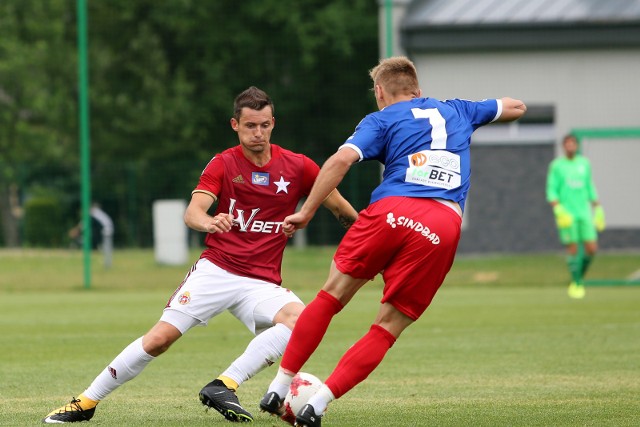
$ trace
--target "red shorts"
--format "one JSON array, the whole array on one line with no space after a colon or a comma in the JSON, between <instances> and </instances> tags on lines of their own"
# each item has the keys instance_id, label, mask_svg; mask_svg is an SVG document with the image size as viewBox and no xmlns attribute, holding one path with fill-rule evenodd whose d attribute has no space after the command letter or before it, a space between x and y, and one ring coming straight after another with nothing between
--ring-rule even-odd
<instances>
[{"instance_id":1,"label":"red shorts","mask_svg":"<svg viewBox=\"0 0 640 427\"><path fill-rule=\"evenodd\" d=\"M461 217L451 208L437 201L427 198L387 197L370 205L360 213L358 219L348 230L337 249L334 260L339 271L355 278L373 279L378 273L383 272L384 287L382 303L387 302L412 319L417 320L429 305L452 265L460 237Z\"/></svg>"}]
</instances>

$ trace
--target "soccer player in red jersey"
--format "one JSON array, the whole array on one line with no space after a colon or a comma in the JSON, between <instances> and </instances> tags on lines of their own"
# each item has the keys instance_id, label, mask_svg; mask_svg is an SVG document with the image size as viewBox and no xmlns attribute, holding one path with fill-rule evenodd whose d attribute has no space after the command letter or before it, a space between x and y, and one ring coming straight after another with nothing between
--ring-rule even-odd
<instances>
[{"instance_id":1,"label":"soccer player in red jersey","mask_svg":"<svg viewBox=\"0 0 640 427\"><path fill-rule=\"evenodd\" d=\"M372 192L370 205L362 212L339 244L327 280L315 299L306 307L297 323L282 359L278 373L260 403L261 409L274 414L280 414L282 402L292 379L319 345L332 319L351 299L361 287L381 272L385 284L378 314L369 331L347 351L325 383L296 416L296 426L318 427L327 405L363 381L377 366L402 332L422 315L442 283L452 264L460 236L461 219L468 190L471 171L469 153L472 133L479 127L495 121L510 121L520 118L527 108L522 101L506 98L472 101L457 99L442 101L422 96L415 67L405 56L383 59L370 73L379 110L366 116L358 125L354 133L323 166L309 196L299 212L286 218L283 230L289 234L306 226L324 198L334 190L354 163L365 160L380 160L385 166L382 183Z\"/></svg>"},{"instance_id":2,"label":"soccer player in red jersey","mask_svg":"<svg viewBox=\"0 0 640 427\"><path fill-rule=\"evenodd\" d=\"M319 166L306 156L292 152L271 143L270 138L275 124L273 103L266 93L254 86L236 96L231 126L238 136L240 144L215 156L204 169L185 213L185 223L194 230L206 232L206 248L169 300L160 319L147 333L130 344L99 374L85 391L69 403L53 411L42 420L46 423L60 423L84 421L92 418L97 404L121 385L137 376L156 357L163 353L188 330L197 325L206 325L210 319L227 310L242 322L256 336L241 355L217 378L206 385L199 394L202 403L217 410L228 420L234 422L252 422L254 417L240 405L235 392L240 384L277 360L283 353L294 325L304 306L300 299L291 291L281 286L281 262L288 238L282 231L284 217L293 213L300 199L308 195L319 171ZM336 190L322 202L347 229L356 220L357 212ZM217 206L213 215L207 213L215 201Z\"/></svg>"}]
</instances>

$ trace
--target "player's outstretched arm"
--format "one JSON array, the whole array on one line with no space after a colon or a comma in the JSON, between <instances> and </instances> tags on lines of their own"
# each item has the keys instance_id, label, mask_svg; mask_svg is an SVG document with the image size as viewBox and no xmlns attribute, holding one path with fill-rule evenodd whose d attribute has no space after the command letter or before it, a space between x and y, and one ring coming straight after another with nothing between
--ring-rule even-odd
<instances>
[{"instance_id":1,"label":"player's outstretched arm","mask_svg":"<svg viewBox=\"0 0 640 427\"><path fill-rule=\"evenodd\" d=\"M292 237L295 232L299 229L305 228L308 224L311 218L310 216L305 216L299 212L293 214L286 217L283 222L283 230L284 234L288 237Z\"/></svg>"},{"instance_id":2,"label":"player's outstretched arm","mask_svg":"<svg viewBox=\"0 0 640 427\"><path fill-rule=\"evenodd\" d=\"M527 108L523 101L507 97L503 97L505 98L501 98L502 104L502 112L500 116L497 121L501 122L505 122L512 121L516 120L523 116L527 109Z\"/></svg>"}]
</instances>

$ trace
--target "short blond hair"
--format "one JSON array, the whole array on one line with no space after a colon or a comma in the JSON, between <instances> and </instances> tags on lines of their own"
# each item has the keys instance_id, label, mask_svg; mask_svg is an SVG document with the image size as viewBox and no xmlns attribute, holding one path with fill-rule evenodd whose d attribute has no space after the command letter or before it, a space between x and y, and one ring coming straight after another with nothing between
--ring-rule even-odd
<instances>
[{"instance_id":1,"label":"short blond hair","mask_svg":"<svg viewBox=\"0 0 640 427\"><path fill-rule=\"evenodd\" d=\"M382 87L392 96L413 94L417 96L419 89L419 85L417 75L417 71L413 63L407 57L401 56L397 56L379 60L379 64L370 70L369 74L374 84Z\"/></svg>"}]
</instances>

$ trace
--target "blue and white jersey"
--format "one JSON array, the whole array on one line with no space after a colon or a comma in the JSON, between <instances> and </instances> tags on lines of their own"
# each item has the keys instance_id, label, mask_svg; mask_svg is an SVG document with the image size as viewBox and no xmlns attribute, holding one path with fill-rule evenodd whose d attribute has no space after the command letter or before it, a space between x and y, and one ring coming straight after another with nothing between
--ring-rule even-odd
<instances>
[{"instance_id":1,"label":"blue and white jersey","mask_svg":"<svg viewBox=\"0 0 640 427\"><path fill-rule=\"evenodd\" d=\"M385 165L382 183L372 192L370 203L391 196L400 196L430 198L440 198L457 202L463 210L470 184L470 139L473 132L481 126L495 121L502 114L502 101L495 99L472 101L457 99L442 101L431 98L416 98L411 100L395 103L365 117L358 125L355 131L340 148L349 147L355 149L361 160L377 160Z\"/></svg>"}]
</instances>

